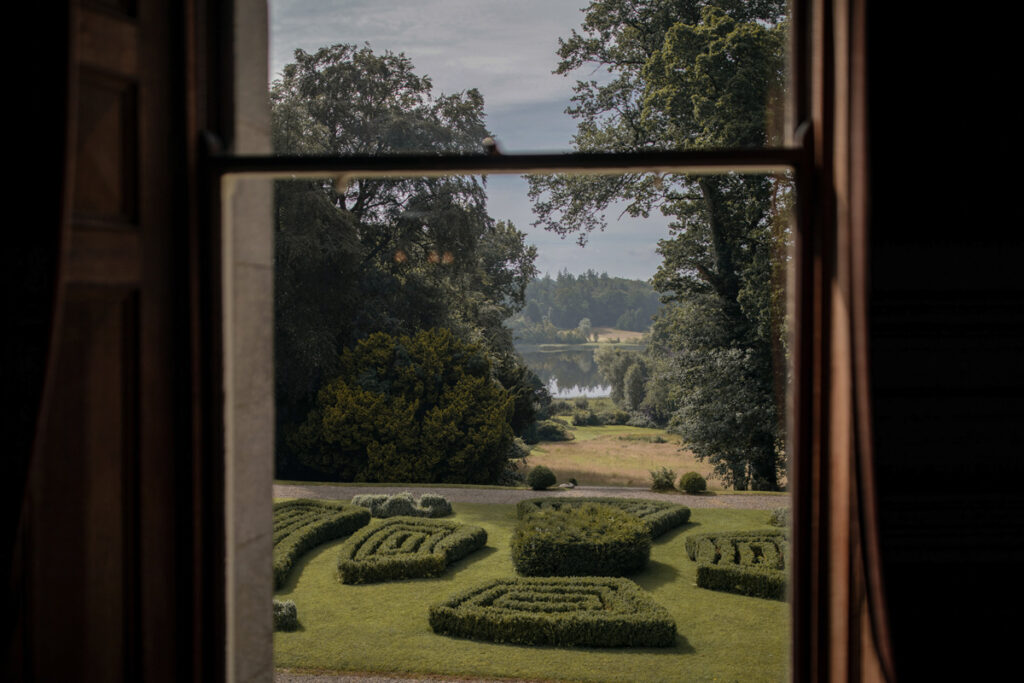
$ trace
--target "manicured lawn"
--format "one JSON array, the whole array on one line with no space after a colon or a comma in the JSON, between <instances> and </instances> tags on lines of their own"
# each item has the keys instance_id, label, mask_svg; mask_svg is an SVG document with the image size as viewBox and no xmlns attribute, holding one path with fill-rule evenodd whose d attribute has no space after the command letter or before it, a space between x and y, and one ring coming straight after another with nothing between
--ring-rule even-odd
<instances>
[{"instance_id":1,"label":"manicured lawn","mask_svg":"<svg viewBox=\"0 0 1024 683\"><path fill-rule=\"evenodd\" d=\"M335 574L339 540L320 547L301 559L277 598L295 600L301 629L293 633L275 633L275 665L280 668L338 671L369 671L568 680L621 681L690 681L713 680L777 681L786 679L789 642L789 609L786 603L708 591L695 586L695 565L685 556L684 539L688 533L765 528L768 512L755 510L695 509L690 524L656 539L648 568L632 578L675 617L680 636L674 648L615 649L532 647L487 643L436 635L428 627L428 606L468 587L490 579L514 576L508 542L515 524L514 506L454 503L455 520L484 527L489 535L487 547L452 565L442 577L365 585L342 585Z\"/></svg>"}]
</instances>

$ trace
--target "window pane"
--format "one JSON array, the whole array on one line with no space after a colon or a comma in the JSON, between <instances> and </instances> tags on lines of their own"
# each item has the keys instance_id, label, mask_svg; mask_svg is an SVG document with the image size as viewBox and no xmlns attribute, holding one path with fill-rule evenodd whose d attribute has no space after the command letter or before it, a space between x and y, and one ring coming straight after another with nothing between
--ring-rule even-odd
<instances>
[{"instance_id":1,"label":"window pane","mask_svg":"<svg viewBox=\"0 0 1024 683\"><path fill-rule=\"evenodd\" d=\"M271 88L275 105L275 150L282 154L380 154L482 151L481 140L491 135L506 152L684 149L778 146L784 144L787 44L786 0L719 3L633 0L561 1L410 0L327 3L271 0Z\"/></svg>"},{"instance_id":2,"label":"window pane","mask_svg":"<svg viewBox=\"0 0 1024 683\"><path fill-rule=\"evenodd\" d=\"M342 559L356 536L322 539L283 574L275 598L296 603L299 629L275 634L276 667L548 679L575 677L602 680L747 679L784 680L789 660L788 545L788 508L785 425L788 350L785 289L793 189L787 177L735 175L640 174L356 179L339 192L332 181L279 181L276 191L275 302L277 433L277 498L328 498L351 502L360 494L413 493L409 503L379 503L378 518L391 506L409 515L426 493L445 497L455 510L440 519L486 530L487 542L430 578L348 584ZM629 507L599 514L641 515L629 499L690 508L690 517L651 526L650 554L625 574L642 597L665 610L678 635L665 644L643 629L616 648L498 644L485 639L487 628L459 634L451 622L430 621L431 607L483 585L524 578L530 570L512 542L525 528L515 504L541 495L546 501L612 497ZM578 613L613 607L604 588L533 590L523 581L488 604L495 638L527 637L502 631L501 613ZM416 535L407 529L383 538L372 552L391 559L411 551ZM541 494L523 485L539 465L552 470L554 489ZM286 517L275 515L275 542L287 550Z\"/></svg>"}]
</instances>

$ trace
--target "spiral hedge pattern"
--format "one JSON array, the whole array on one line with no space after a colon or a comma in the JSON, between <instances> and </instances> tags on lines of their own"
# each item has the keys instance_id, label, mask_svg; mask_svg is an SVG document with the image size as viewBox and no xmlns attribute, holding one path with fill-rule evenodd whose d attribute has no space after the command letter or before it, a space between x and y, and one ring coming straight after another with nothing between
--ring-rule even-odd
<instances>
[{"instance_id":1,"label":"spiral hedge pattern","mask_svg":"<svg viewBox=\"0 0 1024 683\"><path fill-rule=\"evenodd\" d=\"M435 633L488 641L540 645L603 647L669 647L676 642L676 625L670 614L630 580L610 577L551 577L495 580L466 591L430 608L428 621Z\"/></svg>"},{"instance_id":2,"label":"spiral hedge pattern","mask_svg":"<svg viewBox=\"0 0 1024 683\"><path fill-rule=\"evenodd\" d=\"M787 588L787 569L790 563L790 546L784 530L773 530L694 535L686 539L685 547L688 557L697 563L697 583L699 587L757 597L785 600Z\"/></svg>"},{"instance_id":3,"label":"spiral hedge pattern","mask_svg":"<svg viewBox=\"0 0 1024 683\"><path fill-rule=\"evenodd\" d=\"M685 506L657 500L613 498L589 497L581 498L537 498L523 500L517 504L517 517L521 518L538 508L549 508L557 510L569 506L578 506L590 503L602 504L617 508L640 519L649 526L652 539L688 522L692 511Z\"/></svg>"},{"instance_id":4,"label":"spiral hedge pattern","mask_svg":"<svg viewBox=\"0 0 1024 683\"><path fill-rule=\"evenodd\" d=\"M275 591L282 587L296 561L307 552L324 543L347 535L370 522L370 511L338 502L300 499L275 503L273 507L273 575Z\"/></svg>"},{"instance_id":5,"label":"spiral hedge pattern","mask_svg":"<svg viewBox=\"0 0 1024 683\"><path fill-rule=\"evenodd\" d=\"M338 570L342 582L348 584L368 583L402 579L437 576L443 573L449 564L483 547L487 540L486 531L480 527L441 520L407 517L392 517L377 525L364 528L347 540L339 549Z\"/></svg>"}]
</instances>

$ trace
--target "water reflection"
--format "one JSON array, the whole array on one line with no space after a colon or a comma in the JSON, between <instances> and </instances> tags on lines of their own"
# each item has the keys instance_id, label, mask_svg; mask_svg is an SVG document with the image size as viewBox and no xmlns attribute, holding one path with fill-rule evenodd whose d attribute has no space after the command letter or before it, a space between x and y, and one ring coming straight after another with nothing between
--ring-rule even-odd
<instances>
[{"instance_id":1,"label":"water reflection","mask_svg":"<svg viewBox=\"0 0 1024 683\"><path fill-rule=\"evenodd\" d=\"M569 398L582 395L593 397L609 396L611 387L605 383L594 361L592 347L568 348L547 351L534 348L527 350L520 349L520 353L527 364L547 386L553 397L560 398Z\"/></svg>"}]
</instances>

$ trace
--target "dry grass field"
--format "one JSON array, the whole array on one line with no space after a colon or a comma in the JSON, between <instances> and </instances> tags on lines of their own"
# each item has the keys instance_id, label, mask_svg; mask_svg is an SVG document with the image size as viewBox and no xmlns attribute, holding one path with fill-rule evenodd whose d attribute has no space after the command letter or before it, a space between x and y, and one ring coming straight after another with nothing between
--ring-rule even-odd
<instances>
[{"instance_id":1,"label":"dry grass field","mask_svg":"<svg viewBox=\"0 0 1024 683\"><path fill-rule=\"evenodd\" d=\"M711 464L697 462L690 451L681 449L678 437L662 430L620 426L574 427L575 440L568 442L546 442L536 445L528 458L529 466L544 465L553 470L560 483L574 477L580 485L649 486L651 482L650 470L667 467L675 471L677 477L688 471L697 471L707 479L709 489L722 489L721 482L711 478ZM663 437L666 443L655 443L641 439Z\"/></svg>"}]
</instances>

